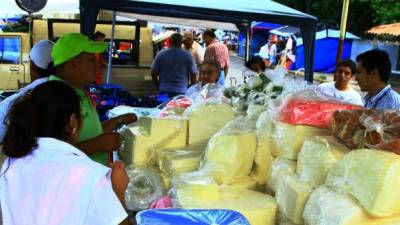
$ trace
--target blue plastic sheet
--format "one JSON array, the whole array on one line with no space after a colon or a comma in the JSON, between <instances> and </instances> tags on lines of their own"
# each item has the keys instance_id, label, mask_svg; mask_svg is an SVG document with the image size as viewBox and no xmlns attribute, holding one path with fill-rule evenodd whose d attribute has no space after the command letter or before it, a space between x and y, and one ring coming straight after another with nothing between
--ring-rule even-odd
<instances>
[{"instance_id":1,"label":"blue plastic sheet","mask_svg":"<svg viewBox=\"0 0 400 225\"><path fill-rule=\"evenodd\" d=\"M153 209L139 212L136 217L137 225L155 225L153 224L162 225L226 225L250 225L243 215L238 212L231 210L215 209L211 210L203 209Z\"/></svg>"}]
</instances>

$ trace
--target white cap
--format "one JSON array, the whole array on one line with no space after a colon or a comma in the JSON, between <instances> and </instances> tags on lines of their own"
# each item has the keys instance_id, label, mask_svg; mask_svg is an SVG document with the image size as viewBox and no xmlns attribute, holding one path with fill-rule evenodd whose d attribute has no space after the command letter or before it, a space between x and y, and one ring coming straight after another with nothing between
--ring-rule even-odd
<instances>
[{"instance_id":1,"label":"white cap","mask_svg":"<svg viewBox=\"0 0 400 225\"><path fill-rule=\"evenodd\" d=\"M54 45L54 42L47 40L42 40L38 42L32 47L32 48L30 52L30 58L33 63L37 66L43 69L48 69L48 67L49 63L53 62L53 60L51 56L51 52Z\"/></svg>"}]
</instances>

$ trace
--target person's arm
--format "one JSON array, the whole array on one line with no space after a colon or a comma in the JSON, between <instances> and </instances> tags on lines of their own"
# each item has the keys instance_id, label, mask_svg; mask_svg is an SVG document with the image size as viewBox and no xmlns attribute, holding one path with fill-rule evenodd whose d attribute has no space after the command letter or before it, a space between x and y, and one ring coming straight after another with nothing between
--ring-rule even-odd
<instances>
[{"instance_id":1,"label":"person's arm","mask_svg":"<svg viewBox=\"0 0 400 225\"><path fill-rule=\"evenodd\" d=\"M151 74L153 83L157 89L158 91L160 84L159 77L159 73L153 70L152 69Z\"/></svg>"},{"instance_id":2,"label":"person's arm","mask_svg":"<svg viewBox=\"0 0 400 225\"><path fill-rule=\"evenodd\" d=\"M111 152L114 150L119 148L121 144L121 139L119 134L117 133L104 133L92 139L90 139L78 143L74 145L86 154L89 155L93 154L97 152Z\"/></svg>"},{"instance_id":3,"label":"person's arm","mask_svg":"<svg viewBox=\"0 0 400 225\"><path fill-rule=\"evenodd\" d=\"M223 67L225 78L226 78L229 70L229 66L227 63L224 68Z\"/></svg>"},{"instance_id":4,"label":"person's arm","mask_svg":"<svg viewBox=\"0 0 400 225\"><path fill-rule=\"evenodd\" d=\"M111 176L112 187L123 207L126 209L125 196L125 192L129 182L129 177L126 172L124 163L122 161L118 161L110 165L112 169ZM120 223L120 225L132 225L127 217L125 220Z\"/></svg>"},{"instance_id":5,"label":"person's arm","mask_svg":"<svg viewBox=\"0 0 400 225\"><path fill-rule=\"evenodd\" d=\"M106 121L102 124L103 132L108 133L112 132L116 129L121 125L127 125L129 124L137 121L137 117L136 114L132 113L128 113L108 120Z\"/></svg>"}]
</instances>

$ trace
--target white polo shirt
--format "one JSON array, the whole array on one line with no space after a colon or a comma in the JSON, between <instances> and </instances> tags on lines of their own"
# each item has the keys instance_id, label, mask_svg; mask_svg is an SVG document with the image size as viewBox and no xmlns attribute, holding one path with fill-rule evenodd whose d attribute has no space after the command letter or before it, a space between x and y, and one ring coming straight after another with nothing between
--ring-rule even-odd
<instances>
[{"instance_id":1,"label":"white polo shirt","mask_svg":"<svg viewBox=\"0 0 400 225\"><path fill-rule=\"evenodd\" d=\"M0 195L4 225L76 225L117 225L128 216L112 188L110 176L110 169L92 160L82 152L70 144L51 138L38 138L38 146L32 153L22 158L6 160L1 170L0 185Z\"/></svg>"}]
</instances>

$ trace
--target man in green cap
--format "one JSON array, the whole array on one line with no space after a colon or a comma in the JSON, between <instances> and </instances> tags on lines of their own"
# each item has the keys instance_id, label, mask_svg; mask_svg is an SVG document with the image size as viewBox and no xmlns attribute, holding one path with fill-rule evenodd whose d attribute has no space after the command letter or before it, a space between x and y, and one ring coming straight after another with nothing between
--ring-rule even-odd
<instances>
[{"instance_id":1,"label":"man in green cap","mask_svg":"<svg viewBox=\"0 0 400 225\"><path fill-rule=\"evenodd\" d=\"M137 120L136 114L127 114L108 120L102 124L99 119L98 113L85 88L96 80L96 70L97 62L94 54L104 52L107 48L108 44L103 42L94 42L84 35L79 33L70 33L60 38L55 44L51 54L53 58L56 74L49 77L49 80L61 80L71 85L75 89L81 100L81 106L83 122L82 129L80 135L80 142L77 146L94 160L107 166L108 164L108 154L114 150L119 148L121 143L120 137L118 133L113 132L119 125L133 123Z\"/></svg>"}]
</instances>

